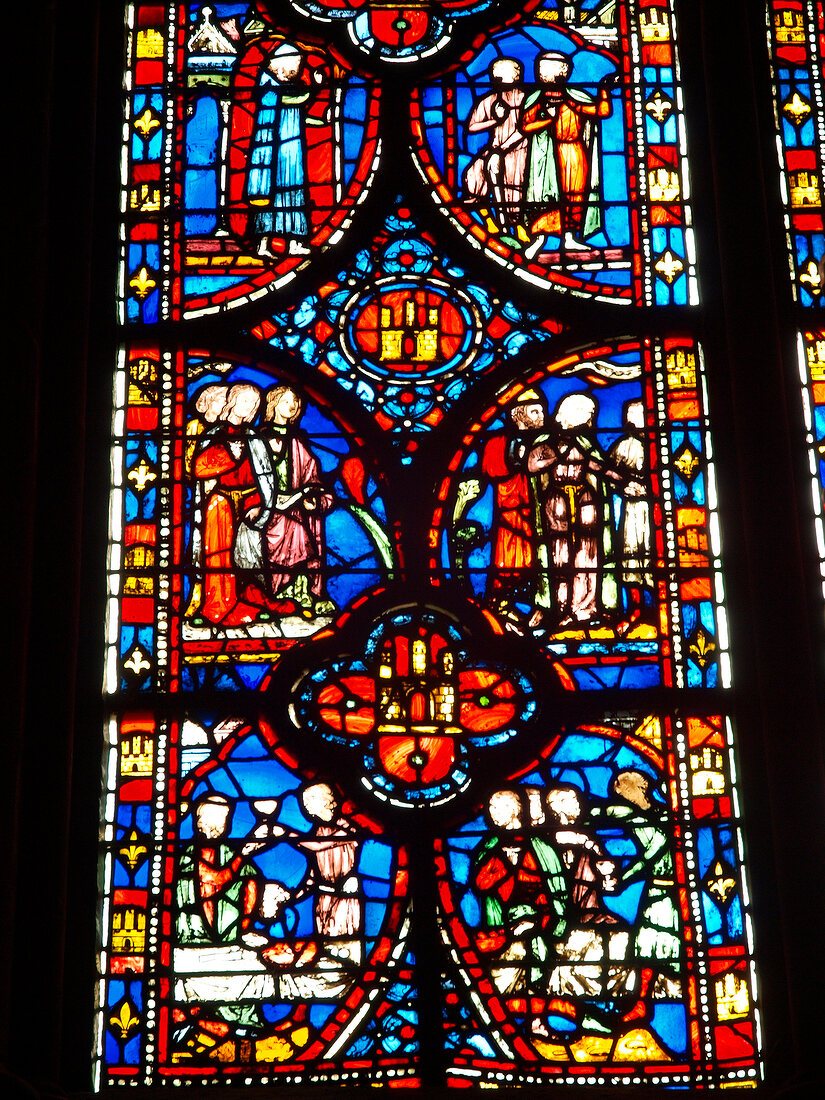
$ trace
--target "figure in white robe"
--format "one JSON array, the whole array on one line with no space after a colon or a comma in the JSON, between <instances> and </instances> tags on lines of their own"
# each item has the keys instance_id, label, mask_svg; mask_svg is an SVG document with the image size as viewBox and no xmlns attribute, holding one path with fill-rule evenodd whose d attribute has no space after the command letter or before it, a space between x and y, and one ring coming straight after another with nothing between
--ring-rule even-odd
<instances>
[{"instance_id":1,"label":"figure in white robe","mask_svg":"<svg viewBox=\"0 0 825 1100\"><path fill-rule=\"evenodd\" d=\"M525 94L522 85L523 67L520 62L509 58L498 58L491 67L490 74L494 90L479 101L474 107L467 124L468 133L489 132L489 142L471 162L465 171L464 182L466 195L485 204L480 211L489 232L499 233L502 227L517 233L523 203L528 141L520 126L522 104ZM495 219L491 212L491 207L496 213Z\"/></svg>"},{"instance_id":2,"label":"figure in white robe","mask_svg":"<svg viewBox=\"0 0 825 1100\"><path fill-rule=\"evenodd\" d=\"M627 402L624 410L625 424L629 433L615 443L609 453L610 462L617 471L624 476L617 486L620 503L618 519L618 536L620 556L620 578L624 593L629 620L638 619L645 601L644 595L653 591L653 578L651 570L651 528L650 505L646 490L648 461L643 433L645 418L644 404L640 401Z\"/></svg>"},{"instance_id":3,"label":"figure in white robe","mask_svg":"<svg viewBox=\"0 0 825 1100\"><path fill-rule=\"evenodd\" d=\"M313 838L301 841L301 849L308 854L310 865L310 884L315 893L315 927L329 953L339 958L353 962L360 960L360 940L362 910L356 866L358 855L358 842L353 836L351 824L339 816L340 806L329 784L317 782L303 790L302 802L305 813L314 824Z\"/></svg>"}]
</instances>

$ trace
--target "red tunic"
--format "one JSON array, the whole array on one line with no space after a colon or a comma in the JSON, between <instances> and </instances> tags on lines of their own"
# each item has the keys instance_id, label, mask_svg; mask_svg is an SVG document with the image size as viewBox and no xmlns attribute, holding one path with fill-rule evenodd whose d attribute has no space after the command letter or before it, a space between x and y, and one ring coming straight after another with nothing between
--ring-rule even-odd
<instances>
[{"instance_id":1,"label":"red tunic","mask_svg":"<svg viewBox=\"0 0 825 1100\"><path fill-rule=\"evenodd\" d=\"M255 479L249 460L244 428L228 424L208 447L194 457L193 472L197 478L217 480L217 486L209 493L203 520L204 596L202 614L212 622L231 626L254 621L258 612L257 607L240 600L232 551L239 515L261 502ZM236 460L228 445L233 438L242 443L242 456Z\"/></svg>"},{"instance_id":2,"label":"red tunic","mask_svg":"<svg viewBox=\"0 0 825 1100\"><path fill-rule=\"evenodd\" d=\"M531 566L533 559L532 539L533 535L532 512L528 476L522 471L513 472L506 463L507 435L491 437L486 444L482 460L483 473L494 482L496 498L493 561L497 570L516 575Z\"/></svg>"}]
</instances>

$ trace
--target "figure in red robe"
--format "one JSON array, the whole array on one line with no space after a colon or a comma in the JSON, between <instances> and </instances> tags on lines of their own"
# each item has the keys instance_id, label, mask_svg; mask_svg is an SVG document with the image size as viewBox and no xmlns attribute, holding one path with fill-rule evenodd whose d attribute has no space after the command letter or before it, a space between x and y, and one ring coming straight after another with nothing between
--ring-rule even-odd
<instances>
[{"instance_id":1,"label":"figure in red robe","mask_svg":"<svg viewBox=\"0 0 825 1100\"><path fill-rule=\"evenodd\" d=\"M202 616L215 624L234 626L252 622L258 617L260 608L242 598L233 553L236 532L240 518L248 511L260 505L261 500L257 480L250 461L250 425L260 405L260 393L256 387L248 384L236 384L229 389L225 406L220 415L218 428L209 437L208 445L194 455L192 466L195 478L215 481L204 511L202 535L203 591Z\"/></svg>"},{"instance_id":2,"label":"figure in red robe","mask_svg":"<svg viewBox=\"0 0 825 1100\"><path fill-rule=\"evenodd\" d=\"M518 463L518 453L528 446L527 441L545 426L545 406L542 398L535 390L525 390L510 409L510 417L517 432L492 436L487 442L482 457L482 471L495 487L495 503L493 525L492 590L501 600L527 589L531 578L535 556L533 544L535 536L534 503L528 474Z\"/></svg>"},{"instance_id":3,"label":"figure in red robe","mask_svg":"<svg viewBox=\"0 0 825 1100\"><path fill-rule=\"evenodd\" d=\"M522 128L530 140L526 198L531 234L536 238L525 252L529 259L535 256L543 245L547 233L562 235L564 248L569 251L587 250L589 246L580 239L590 237L601 228L599 157L595 121L610 116L612 108L609 89L615 81L615 74L607 75L599 84L596 98L568 85L572 61L563 53L547 52L536 58L537 89L525 100Z\"/></svg>"}]
</instances>

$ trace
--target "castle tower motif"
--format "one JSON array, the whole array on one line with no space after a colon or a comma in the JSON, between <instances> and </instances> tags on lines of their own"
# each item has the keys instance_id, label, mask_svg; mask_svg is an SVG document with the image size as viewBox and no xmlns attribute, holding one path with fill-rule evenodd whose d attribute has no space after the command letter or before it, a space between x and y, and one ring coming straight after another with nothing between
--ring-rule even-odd
<instances>
[{"instance_id":1,"label":"castle tower motif","mask_svg":"<svg viewBox=\"0 0 825 1100\"><path fill-rule=\"evenodd\" d=\"M132 955L142 954L145 946L146 913L133 906L117 908L113 911L112 925L111 950L113 954Z\"/></svg>"},{"instance_id":2,"label":"castle tower motif","mask_svg":"<svg viewBox=\"0 0 825 1100\"><path fill-rule=\"evenodd\" d=\"M721 752L706 745L700 753L690 753L690 766L693 774L692 781L692 792L694 796L711 796L724 794L726 787L723 766L723 758Z\"/></svg>"},{"instance_id":3,"label":"castle tower motif","mask_svg":"<svg viewBox=\"0 0 825 1100\"><path fill-rule=\"evenodd\" d=\"M789 173L791 206L795 207L814 206L819 206L821 201L821 195L818 177L814 171L802 170Z\"/></svg>"},{"instance_id":4,"label":"castle tower motif","mask_svg":"<svg viewBox=\"0 0 825 1100\"><path fill-rule=\"evenodd\" d=\"M640 13L640 27L642 39L646 43L661 43L670 41L670 31L667 10L653 7Z\"/></svg>"},{"instance_id":5,"label":"castle tower motif","mask_svg":"<svg viewBox=\"0 0 825 1100\"><path fill-rule=\"evenodd\" d=\"M801 12L785 10L775 14L774 19L775 35L777 44L781 46L786 45L805 45L805 32L803 16Z\"/></svg>"},{"instance_id":6,"label":"castle tower motif","mask_svg":"<svg viewBox=\"0 0 825 1100\"><path fill-rule=\"evenodd\" d=\"M402 302L382 306L380 312L381 340L381 361L393 361L406 359L413 362L430 363L439 358L440 307L418 302L411 295Z\"/></svg>"},{"instance_id":7,"label":"castle tower motif","mask_svg":"<svg viewBox=\"0 0 825 1100\"><path fill-rule=\"evenodd\" d=\"M825 381L825 339L818 339L806 348L806 354L809 371L812 382L816 383Z\"/></svg>"},{"instance_id":8,"label":"castle tower motif","mask_svg":"<svg viewBox=\"0 0 825 1100\"><path fill-rule=\"evenodd\" d=\"M750 1004L747 985L746 981L729 970L723 978L715 982L715 989L719 1020L722 1021L747 1016L750 1009Z\"/></svg>"},{"instance_id":9,"label":"castle tower motif","mask_svg":"<svg viewBox=\"0 0 825 1100\"><path fill-rule=\"evenodd\" d=\"M121 775L151 775L153 770L153 741L150 735L140 731L136 731L123 737L120 744L120 769Z\"/></svg>"},{"instance_id":10,"label":"castle tower motif","mask_svg":"<svg viewBox=\"0 0 825 1100\"><path fill-rule=\"evenodd\" d=\"M437 656L433 655L427 641L417 638L408 647L402 643L408 640L395 638L384 642L378 673L381 688L379 693L380 733L451 734L459 733L456 723L458 697L455 664L452 652L445 648Z\"/></svg>"},{"instance_id":11,"label":"castle tower motif","mask_svg":"<svg viewBox=\"0 0 825 1100\"><path fill-rule=\"evenodd\" d=\"M673 390L684 389L693 389L696 385L696 358L694 353L680 348L668 354L666 359L667 379L668 388Z\"/></svg>"}]
</instances>

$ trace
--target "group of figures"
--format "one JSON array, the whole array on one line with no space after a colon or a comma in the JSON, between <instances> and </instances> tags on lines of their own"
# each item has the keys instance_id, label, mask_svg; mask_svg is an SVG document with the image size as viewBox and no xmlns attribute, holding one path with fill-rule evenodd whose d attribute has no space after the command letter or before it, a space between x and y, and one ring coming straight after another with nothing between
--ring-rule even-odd
<instances>
[{"instance_id":1,"label":"group of figures","mask_svg":"<svg viewBox=\"0 0 825 1100\"><path fill-rule=\"evenodd\" d=\"M609 116L613 110L609 91L617 79L613 73L601 78L595 97L570 85L571 59L560 51L546 51L535 58L535 88L531 91L524 86L524 65L520 60L502 56L492 63L489 74L492 90L476 103L467 124L469 134L488 133L487 143L464 171L464 195L478 207L488 233L502 236L511 247L521 247L529 260L548 248L553 237L565 252L588 252L592 246L585 241L601 228L598 149L595 121Z\"/></svg>"},{"instance_id":2,"label":"group of figures","mask_svg":"<svg viewBox=\"0 0 825 1100\"><path fill-rule=\"evenodd\" d=\"M480 956L485 959L493 989L512 1016L521 1020L533 1039L568 1038L578 1030L612 1031L648 1019L657 999L680 999L681 926L664 803L658 800L651 776L631 768L615 772L607 801L588 810L584 793L573 785L504 788L492 793L486 809L490 832L475 850L470 883L482 906L476 941ZM609 898L635 896L635 920L623 903L611 906Z\"/></svg>"},{"instance_id":3,"label":"group of figures","mask_svg":"<svg viewBox=\"0 0 825 1100\"><path fill-rule=\"evenodd\" d=\"M322 571L324 556L323 516L332 507L333 497L322 485L318 463L297 427L303 408L302 397L288 385L277 385L263 395L257 386L247 383L205 386L195 399L196 416L187 423L186 468L194 482L191 560L197 571L185 616L191 623L235 627L280 616L297 615L313 620L332 612L335 607L325 594ZM262 407L261 424L255 424Z\"/></svg>"},{"instance_id":4,"label":"group of figures","mask_svg":"<svg viewBox=\"0 0 825 1100\"><path fill-rule=\"evenodd\" d=\"M255 800L251 805L257 824L242 841L232 838L235 800L215 791L201 795L192 808L193 840L182 850L176 887L177 941L173 956L178 1003L198 1005L221 1026L223 1035L241 1028L246 1035L265 1032L268 1024L261 1010L265 1002L297 1003L305 1012L312 1001L334 1001L342 997L355 981L362 958L363 908L357 866L360 846L352 824L342 816L340 802L329 783L311 782L300 789L300 813L311 823L307 832L286 827L278 821L281 804L278 798ZM274 852L283 882L265 877L253 858ZM184 1044L194 1025L185 1023L176 1039ZM300 905L312 912L308 923L301 917Z\"/></svg>"},{"instance_id":5,"label":"group of figures","mask_svg":"<svg viewBox=\"0 0 825 1100\"><path fill-rule=\"evenodd\" d=\"M524 62L501 56L490 67L491 91L477 102L467 123L468 135L487 134L487 142L464 171L464 195L478 208L488 233L504 236L512 246L523 248L527 258L533 258L558 237L565 252L589 251L592 246L585 241L601 229L601 217L597 121L612 114L610 90L618 78L613 73L601 78L595 96L570 84L571 58L559 51L545 51L535 59L535 86L532 91L524 83ZM286 241L290 255L307 255L309 234L305 126L326 124L308 109L322 76L317 70L310 74L300 48L285 41L272 51L259 79L257 112L250 146L246 198L253 212L251 228L259 243L259 255L272 257L272 240Z\"/></svg>"},{"instance_id":6,"label":"group of figures","mask_svg":"<svg viewBox=\"0 0 825 1100\"><path fill-rule=\"evenodd\" d=\"M604 454L596 436L597 400L588 393L570 393L559 401L551 419L543 393L526 388L509 407L507 429L487 438L480 460L480 477L467 478L459 485L453 514L455 555L464 571L482 537L479 524L472 518L472 504L490 484L494 487L491 562L485 597L513 630L551 631L613 623L620 634L630 629L654 607L648 443L645 437L645 409L641 400L626 401L624 408L624 433Z\"/></svg>"}]
</instances>

